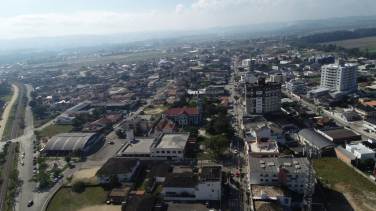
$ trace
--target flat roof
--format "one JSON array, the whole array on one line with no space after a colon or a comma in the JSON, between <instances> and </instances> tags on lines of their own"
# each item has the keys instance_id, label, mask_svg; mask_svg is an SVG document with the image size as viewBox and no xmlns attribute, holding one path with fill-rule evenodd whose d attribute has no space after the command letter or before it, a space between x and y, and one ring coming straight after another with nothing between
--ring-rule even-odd
<instances>
[{"instance_id":1,"label":"flat roof","mask_svg":"<svg viewBox=\"0 0 376 211\"><path fill-rule=\"evenodd\" d=\"M137 140L133 140L133 143L127 142L119 152L119 153L124 154L131 154L135 153L140 154L138 153L146 154L150 154L150 147L153 143L153 140L155 139L135 139Z\"/></svg>"},{"instance_id":2,"label":"flat roof","mask_svg":"<svg viewBox=\"0 0 376 211\"><path fill-rule=\"evenodd\" d=\"M281 166L288 171L288 172L293 173L297 171L299 173L305 173L308 169L308 162L307 158L303 158L281 157L265 157L261 158L257 157L249 157L248 160L249 167L250 173L255 173L253 172L260 173L258 172L263 173L263 172L268 173L278 173L279 171L279 167Z\"/></svg>"},{"instance_id":3,"label":"flat roof","mask_svg":"<svg viewBox=\"0 0 376 211\"><path fill-rule=\"evenodd\" d=\"M359 143L355 143L357 144L348 144L347 146L351 147L353 150L359 152L360 154L364 154L375 153L374 151L370 149Z\"/></svg>"},{"instance_id":4,"label":"flat roof","mask_svg":"<svg viewBox=\"0 0 376 211\"><path fill-rule=\"evenodd\" d=\"M355 136L359 135L350 130L344 128L340 128L334 129L329 128L327 129L321 129L320 131L325 134L334 139L334 138L338 138L349 137Z\"/></svg>"},{"instance_id":5,"label":"flat roof","mask_svg":"<svg viewBox=\"0 0 376 211\"><path fill-rule=\"evenodd\" d=\"M253 185L252 184L252 188L251 188L253 197L254 196L261 196L262 193L266 193L268 197L272 197L281 196L291 197L291 192L289 189L281 188L283 187L271 186Z\"/></svg>"},{"instance_id":6,"label":"flat roof","mask_svg":"<svg viewBox=\"0 0 376 211\"><path fill-rule=\"evenodd\" d=\"M61 133L52 137L48 143L45 146L44 150L53 150L60 151L69 150L67 151L73 150L79 147L83 149L87 141L92 138L96 138L99 134L93 133Z\"/></svg>"},{"instance_id":7,"label":"flat roof","mask_svg":"<svg viewBox=\"0 0 376 211\"><path fill-rule=\"evenodd\" d=\"M154 147L155 148L184 148L186 145L187 141L189 137L189 133L162 133L160 138L159 134L156 138L157 141Z\"/></svg>"}]
</instances>

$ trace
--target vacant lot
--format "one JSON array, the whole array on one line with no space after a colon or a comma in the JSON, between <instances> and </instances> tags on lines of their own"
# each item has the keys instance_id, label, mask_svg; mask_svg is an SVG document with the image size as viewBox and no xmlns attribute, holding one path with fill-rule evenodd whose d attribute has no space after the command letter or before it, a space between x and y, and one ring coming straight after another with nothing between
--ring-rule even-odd
<instances>
[{"instance_id":1,"label":"vacant lot","mask_svg":"<svg viewBox=\"0 0 376 211\"><path fill-rule=\"evenodd\" d=\"M144 110L145 114L154 115L159 115L164 111L170 108L168 107L170 106L156 106L158 105L154 106L154 108L147 108Z\"/></svg>"},{"instance_id":2,"label":"vacant lot","mask_svg":"<svg viewBox=\"0 0 376 211\"><path fill-rule=\"evenodd\" d=\"M40 132L39 136L43 137L48 136L53 136L60 133L66 133L72 130L73 128L73 126L69 125L50 125L44 128L45 129L40 130Z\"/></svg>"},{"instance_id":3,"label":"vacant lot","mask_svg":"<svg viewBox=\"0 0 376 211\"><path fill-rule=\"evenodd\" d=\"M317 180L324 186L324 191L327 197L329 206L329 210L339 210L343 211L352 210L374 210L376 203L376 185L355 171L355 170L348 166L339 159L335 157L323 157L316 161L315 162L315 168Z\"/></svg>"},{"instance_id":4,"label":"vacant lot","mask_svg":"<svg viewBox=\"0 0 376 211\"><path fill-rule=\"evenodd\" d=\"M70 190L72 188L63 188L58 191L52 199L50 203L47 208L47 211L64 211L68 210L72 211L76 211L88 206L100 205L104 204L110 191L111 190L101 187L86 187L85 191L81 193L76 193Z\"/></svg>"},{"instance_id":5,"label":"vacant lot","mask_svg":"<svg viewBox=\"0 0 376 211\"><path fill-rule=\"evenodd\" d=\"M376 46L376 37L368 37L366 38L352 39L340 41L335 41L331 42L321 43L319 44L327 44L325 45L331 44L341 46L347 48L369 48L375 46Z\"/></svg>"}]
</instances>

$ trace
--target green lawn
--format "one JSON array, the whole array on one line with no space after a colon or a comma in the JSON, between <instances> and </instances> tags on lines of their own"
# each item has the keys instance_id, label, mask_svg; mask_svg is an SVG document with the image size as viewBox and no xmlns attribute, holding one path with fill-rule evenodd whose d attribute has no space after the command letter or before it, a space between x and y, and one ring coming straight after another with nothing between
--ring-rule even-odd
<instances>
[{"instance_id":1,"label":"green lawn","mask_svg":"<svg viewBox=\"0 0 376 211\"><path fill-rule=\"evenodd\" d=\"M374 207L376 204L376 197L368 197L376 195L376 185L358 173L339 159L335 157L323 157L315 161L315 165L316 177L319 182L323 185L325 194L326 194L329 204L333 204L333 206L337 206L332 210L349 210L349 205L355 210L359 209L360 210L366 210L370 207ZM356 207L353 207L355 203ZM354 203L351 205L349 204Z\"/></svg>"},{"instance_id":2,"label":"green lawn","mask_svg":"<svg viewBox=\"0 0 376 211\"><path fill-rule=\"evenodd\" d=\"M67 211L65 210L75 211L87 206L97 205L104 204L110 191L110 189L102 187L86 187L85 191L81 193L76 193L70 190L72 188L63 188L58 191L52 199L50 203L47 208L47 211Z\"/></svg>"},{"instance_id":3,"label":"green lawn","mask_svg":"<svg viewBox=\"0 0 376 211\"><path fill-rule=\"evenodd\" d=\"M72 130L73 128L73 126L69 125L50 125L45 128L41 130L39 130L40 132L39 136L42 137L49 136L53 136L60 133L66 133Z\"/></svg>"},{"instance_id":4,"label":"green lawn","mask_svg":"<svg viewBox=\"0 0 376 211\"><path fill-rule=\"evenodd\" d=\"M321 80L321 77L317 77L316 78L312 78L310 79L318 82L322 81Z\"/></svg>"}]
</instances>

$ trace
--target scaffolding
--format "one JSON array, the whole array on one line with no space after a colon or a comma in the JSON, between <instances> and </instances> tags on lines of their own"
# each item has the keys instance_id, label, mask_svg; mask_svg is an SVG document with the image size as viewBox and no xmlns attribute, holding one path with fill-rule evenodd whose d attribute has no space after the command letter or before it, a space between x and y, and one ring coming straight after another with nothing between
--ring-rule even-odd
<instances>
[{"instance_id":1,"label":"scaffolding","mask_svg":"<svg viewBox=\"0 0 376 211\"><path fill-rule=\"evenodd\" d=\"M312 209L312 194L315 184L314 162L315 157L316 158L320 158L321 156L321 149L320 147L316 148L312 146L307 146L306 144L306 146L303 150L303 157L306 153L309 164L308 162L308 169L306 173L306 180L304 193L302 205L302 211L311 211Z\"/></svg>"}]
</instances>

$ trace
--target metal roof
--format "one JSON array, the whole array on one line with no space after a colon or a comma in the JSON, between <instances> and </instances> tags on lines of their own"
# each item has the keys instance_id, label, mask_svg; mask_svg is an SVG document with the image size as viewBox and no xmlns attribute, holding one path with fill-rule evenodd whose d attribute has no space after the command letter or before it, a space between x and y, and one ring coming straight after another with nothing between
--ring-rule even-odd
<instances>
[{"instance_id":1,"label":"metal roof","mask_svg":"<svg viewBox=\"0 0 376 211\"><path fill-rule=\"evenodd\" d=\"M298 134L301 137L299 138L303 138L307 141L313 145L317 148L319 147L321 148L329 146L336 146L336 144L331 141L320 134L311 129L303 129L299 131Z\"/></svg>"},{"instance_id":2,"label":"metal roof","mask_svg":"<svg viewBox=\"0 0 376 211\"><path fill-rule=\"evenodd\" d=\"M45 146L44 150L58 151L62 151L64 150L68 151L73 150L79 147L83 149L87 141L94 136L96 136L96 133L61 133L52 137L48 143Z\"/></svg>"}]
</instances>

